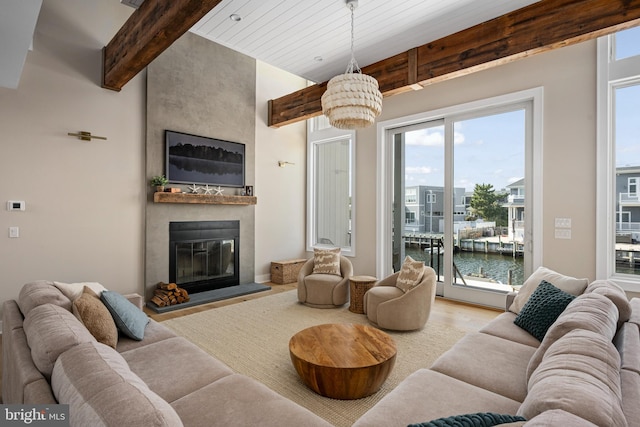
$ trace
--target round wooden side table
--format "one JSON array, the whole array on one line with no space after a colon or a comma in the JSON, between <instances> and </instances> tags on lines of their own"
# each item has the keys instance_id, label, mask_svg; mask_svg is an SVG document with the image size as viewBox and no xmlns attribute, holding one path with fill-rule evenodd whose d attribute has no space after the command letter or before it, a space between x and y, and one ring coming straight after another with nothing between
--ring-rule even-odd
<instances>
[{"instance_id":1,"label":"round wooden side table","mask_svg":"<svg viewBox=\"0 0 640 427\"><path fill-rule=\"evenodd\" d=\"M377 278L372 276L353 276L349 278L350 284L350 300L349 311L360 314L364 314L364 310L363 299L366 292L375 285Z\"/></svg>"}]
</instances>

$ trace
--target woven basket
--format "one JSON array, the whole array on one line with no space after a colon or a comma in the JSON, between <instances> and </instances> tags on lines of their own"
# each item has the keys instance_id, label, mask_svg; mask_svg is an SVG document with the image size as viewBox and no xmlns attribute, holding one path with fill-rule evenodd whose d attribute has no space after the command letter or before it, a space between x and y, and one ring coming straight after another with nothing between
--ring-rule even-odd
<instances>
[{"instance_id":1,"label":"woven basket","mask_svg":"<svg viewBox=\"0 0 640 427\"><path fill-rule=\"evenodd\" d=\"M271 282L278 284L296 283L298 274L303 265L308 260L304 259L295 259L291 260L271 262Z\"/></svg>"}]
</instances>

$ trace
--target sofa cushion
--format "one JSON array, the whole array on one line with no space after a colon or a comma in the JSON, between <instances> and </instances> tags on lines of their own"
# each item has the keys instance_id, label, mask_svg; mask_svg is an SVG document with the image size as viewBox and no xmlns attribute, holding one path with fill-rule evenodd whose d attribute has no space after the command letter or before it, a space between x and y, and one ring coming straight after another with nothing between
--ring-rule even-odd
<instances>
[{"instance_id":1,"label":"sofa cushion","mask_svg":"<svg viewBox=\"0 0 640 427\"><path fill-rule=\"evenodd\" d=\"M84 292L72 302L72 309L73 313L96 339L98 341L115 349L117 344L118 336L118 331L115 323L109 311L94 292L86 286Z\"/></svg>"},{"instance_id":2,"label":"sofa cushion","mask_svg":"<svg viewBox=\"0 0 640 427\"><path fill-rule=\"evenodd\" d=\"M58 356L70 348L82 343L97 341L72 313L63 308L53 304L44 304L32 309L25 319L23 326L31 352L33 362L47 380L51 378L51 373Z\"/></svg>"},{"instance_id":3,"label":"sofa cushion","mask_svg":"<svg viewBox=\"0 0 640 427\"><path fill-rule=\"evenodd\" d=\"M53 304L61 307L71 312L71 300L69 299L53 285L53 282L41 280L26 284L21 288L18 299L18 305L24 317L35 307L45 304Z\"/></svg>"},{"instance_id":4,"label":"sofa cushion","mask_svg":"<svg viewBox=\"0 0 640 427\"><path fill-rule=\"evenodd\" d=\"M525 374L529 359L534 352L535 348L483 333L475 332L469 333L457 342L450 350L446 352L434 362L430 369L437 371L449 376L520 402L525 398L527 391L527 385ZM489 366L494 366L499 359L500 363L500 375L496 375L496 370L485 368Z\"/></svg>"},{"instance_id":5,"label":"sofa cushion","mask_svg":"<svg viewBox=\"0 0 640 427\"><path fill-rule=\"evenodd\" d=\"M550 283L543 280L530 297L514 320L514 324L524 329L540 341L542 341L547 331L566 307L566 306L576 297L561 290Z\"/></svg>"},{"instance_id":6,"label":"sofa cushion","mask_svg":"<svg viewBox=\"0 0 640 427\"><path fill-rule=\"evenodd\" d=\"M147 345L122 353L131 370L137 375L158 395L170 403L226 376L233 374L232 370L222 362L214 358L194 344L182 337L175 337ZM182 368L175 368L163 369L162 366L177 367L182 366ZM155 359L154 363L149 362Z\"/></svg>"},{"instance_id":7,"label":"sofa cushion","mask_svg":"<svg viewBox=\"0 0 640 427\"><path fill-rule=\"evenodd\" d=\"M640 326L640 298L632 298L630 302L630 305L632 309L632 312L630 318L629 317L629 322L634 323Z\"/></svg>"},{"instance_id":8,"label":"sofa cushion","mask_svg":"<svg viewBox=\"0 0 640 427\"><path fill-rule=\"evenodd\" d=\"M111 314L119 330L132 339L141 340L144 338L144 331L146 326L149 322L148 316L119 293L105 290L101 294L100 298Z\"/></svg>"},{"instance_id":9,"label":"sofa cushion","mask_svg":"<svg viewBox=\"0 0 640 427\"><path fill-rule=\"evenodd\" d=\"M110 347L97 342L78 345L59 356L54 368L51 382L53 391L59 403L68 404L71 418L71 425L92 426L182 426L181 420L169 404L149 389L145 383L131 371L123 357Z\"/></svg>"},{"instance_id":10,"label":"sofa cushion","mask_svg":"<svg viewBox=\"0 0 640 427\"><path fill-rule=\"evenodd\" d=\"M640 374L640 335L638 325L626 322L621 326L617 332L613 342L621 356L621 368L636 372L638 374Z\"/></svg>"},{"instance_id":11,"label":"sofa cushion","mask_svg":"<svg viewBox=\"0 0 640 427\"><path fill-rule=\"evenodd\" d=\"M420 369L410 375L354 423L354 427L375 427L406 426L412 423L449 416L453 414L462 414L478 412L492 412L506 414L515 414L521 403L441 373L428 369Z\"/></svg>"},{"instance_id":12,"label":"sofa cushion","mask_svg":"<svg viewBox=\"0 0 640 427\"><path fill-rule=\"evenodd\" d=\"M171 338L177 336L174 332L162 325L162 324L151 319L145 329L144 340L141 341L130 338L124 335L119 335L116 350L121 353Z\"/></svg>"},{"instance_id":13,"label":"sofa cushion","mask_svg":"<svg viewBox=\"0 0 640 427\"><path fill-rule=\"evenodd\" d=\"M572 427L597 427L596 425L578 416L562 410L549 410L531 419L526 423L526 427L547 427L551 426Z\"/></svg>"},{"instance_id":14,"label":"sofa cushion","mask_svg":"<svg viewBox=\"0 0 640 427\"><path fill-rule=\"evenodd\" d=\"M627 419L629 426L636 426L640 425L640 405L637 403L640 402L640 374L624 369L620 371L621 380L622 400L622 405L623 411Z\"/></svg>"},{"instance_id":15,"label":"sofa cushion","mask_svg":"<svg viewBox=\"0 0 640 427\"><path fill-rule=\"evenodd\" d=\"M542 280L549 282L558 288L572 295L576 296L582 294L588 285L588 279L579 279L562 274L541 266L526 280L516 296L508 311L518 314Z\"/></svg>"},{"instance_id":16,"label":"sofa cushion","mask_svg":"<svg viewBox=\"0 0 640 427\"><path fill-rule=\"evenodd\" d=\"M340 256L341 252L340 248L328 249L316 249L314 251L314 257L313 274L325 274L341 276L340 263Z\"/></svg>"},{"instance_id":17,"label":"sofa cushion","mask_svg":"<svg viewBox=\"0 0 640 427\"><path fill-rule=\"evenodd\" d=\"M527 420L523 417L506 414L498 414L490 412L482 412L478 413L458 415L438 419L433 421L410 424L409 427L458 427L462 426L485 427L493 427L509 423L522 422Z\"/></svg>"},{"instance_id":18,"label":"sofa cushion","mask_svg":"<svg viewBox=\"0 0 640 427\"><path fill-rule=\"evenodd\" d=\"M508 311L499 315L479 330L480 332L502 338L515 342L537 348L541 342L531 335L531 334L514 324L516 314Z\"/></svg>"},{"instance_id":19,"label":"sofa cushion","mask_svg":"<svg viewBox=\"0 0 640 427\"><path fill-rule=\"evenodd\" d=\"M618 309L619 317L618 322L618 326L630 319L632 311L630 303L623 289L613 282L608 280L597 280L588 285L584 293L597 293L610 299L615 304Z\"/></svg>"},{"instance_id":20,"label":"sofa cushion","mask_svg":"<svg viewBox=\"0 0 640 427\"><path fill-rule=\"evenodd\" d=\"M406 256L401 268L400 273L396 281L396 287L400 289L405 293L419 284L424 274L424 263L421 261L415 261L411 256Z\"/></svg>"},{"instance_id":21,"label":"sofa cushion","mask_svg":"<svg viewBox=\"0 0 640 427\"><path fill-rule=\"evenodd\" d=\"M612 342L605 337L592 331L577 329L568 333L549 347L540 365L532 374L528 385L529 391L517 414L530 419L548 410L559 409L572 413L597 425L616 427L628 426L622 408L622 401L620 385L620 358Z\"/></svg>"},{"instance_id":22,"label":"sofa cushion","mask_svg":"<svg viewBox=\"0 0 640 427\"><path fill-rule=\"evenodd\" d=\"M603 336L611 342L616 332L617 314L617 309L611 300L601 295L594 293L582 294L569 304L565 310L556 321L549 329L540 345L529 361L527 369L527 378L530 378L532 372L537 368L549 347L569 332L576 329L590 330Z\"/></svg>"},{"instance_id":23,"label":"sofa cushion","mask_svg":"<svg viewBox=\"0 0 640 427\"><path fill-rule=\"evenodd\" d=\"M104 286L97 282L91 282L69 283L60 282L54 281L53 285L61 291L69 300L73 301L81 296L85 288L89 288L99 297L101 293L105 290Z\"/></svg>"},{"instance_id":24,"label":"sofa cushion","mask_svg":"<svg viewBox=\"0 0 640 427\"><path fill-rule=\"evenodd\" d=\"M294 426L307 427L331 427L332 425L307 409L276 393L260 382L240 374L234 374L225 377L187 395L171 404L186 426L239 426L284 427Z\"/></svg>"}]
</instances>

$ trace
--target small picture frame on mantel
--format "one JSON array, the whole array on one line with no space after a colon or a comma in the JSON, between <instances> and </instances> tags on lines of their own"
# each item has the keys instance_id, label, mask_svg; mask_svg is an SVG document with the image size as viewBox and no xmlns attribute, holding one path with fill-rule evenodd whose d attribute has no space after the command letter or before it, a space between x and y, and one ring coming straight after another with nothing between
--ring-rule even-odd
<instances>
[{"instance_id":1,"label":"small picture frame on mantel","mask_svg":"<svg viewBox=\"0 0 640 427\"><path fill-rule=\"evenodd\" d=\"M253 186L246 186L245 189L245 195L248 196L253 196Z\"/></svg>"}]
</instances>

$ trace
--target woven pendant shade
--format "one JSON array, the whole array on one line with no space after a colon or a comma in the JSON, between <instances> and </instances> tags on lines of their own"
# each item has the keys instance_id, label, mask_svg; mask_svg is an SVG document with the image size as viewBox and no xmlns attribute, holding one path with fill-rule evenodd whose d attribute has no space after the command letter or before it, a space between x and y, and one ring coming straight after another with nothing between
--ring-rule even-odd
<instances>
[{"instance_id":1,"label":"woven pendant shade","mask_svg":"<svg viewBox=\"0 0 640 427\"><path fill-rule=\"evenodd\" d=\"M357 6L357 0L345 0L351 12L351 58L345 73L334 77L328 82L326 92L321 96L322 111L333 127L341 129L353 129L362 128L372 125L382 110L382 97L377 80L370 76L362 74L354 55L354 10Z\"/></svg>"},{"instance_id":2,"label":"woven pendant shade","mask_svg":"<svg viewBox=\"0 0 640 427\"><path fill-rule=\"evenodd\" d=\"M321 99L323 114L328 118L331 126L341 129L353 129L362 128L372 125L382 110L382 95L378 88L378 83L376 79L368 75L352 72L333 77L328 83L327 88Z\"/></svg>"}]
</instances>

